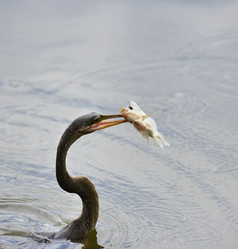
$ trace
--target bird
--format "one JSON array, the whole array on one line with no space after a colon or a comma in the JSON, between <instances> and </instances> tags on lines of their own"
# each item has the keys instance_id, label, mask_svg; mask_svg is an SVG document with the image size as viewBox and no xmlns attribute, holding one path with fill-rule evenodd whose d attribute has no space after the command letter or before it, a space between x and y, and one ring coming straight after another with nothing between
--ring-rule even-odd
<instances>
[{"instance_id":1,"label":"bird","mask_svg":"<svg viewBox=\"0 0 238 249\"><path fill-rule=\"evenodd\" d=\"M125 119L117 119L118 118L123 117L119 114L111 115L104 115L93 112L92 113L86 114L74 120L64 132L58 144L56 158L56 178L59 185L66 192L78 194L82 201L82 210L81 215L63 228L49 237L50 240L59 239L65 239L74 242L82 242L94 228L98 219L99 211L99 201L98 194L94 185L86 176L71 176L68 172L66 166L66 159L67 153L71 145L82 136L113 126L127 122ZM117 120L110 120L115 119Z\"/></svg>"}]
</instances>

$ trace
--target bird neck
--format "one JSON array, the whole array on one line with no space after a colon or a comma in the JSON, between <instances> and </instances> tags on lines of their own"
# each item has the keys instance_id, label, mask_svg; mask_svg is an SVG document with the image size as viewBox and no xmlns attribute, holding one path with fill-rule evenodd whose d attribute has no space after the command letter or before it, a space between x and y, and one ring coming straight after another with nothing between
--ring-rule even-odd
<instances>
[{"instance_id":1,"label":"bird neck","mask_svg":"<svg viewBox=\"0 0 238 249\"><path fill-rule=\"evenodd\" d=\"M86 228L87 232L91 231L95 226L98 218L99 208L98 195L96 190L92 182L86 177L82 176L78 177L74 177L70 176L66 168L66 160L67 152L72 144L79 138L83 135L74 131L70 125L66 130L62 136L57 149L56 164L56 175L58 183L62 189L68 192L78 194L82 200L83 208L81 216L70 224L71 228L67 235L66 234L67 239L75 239L70 235L74 230L73 234L77 234L77 230L80 232L79 226L80 227L84 226L84 233ZM77 235L77 237L81 237L84 235Z\"/></svg>"}]
</instances>

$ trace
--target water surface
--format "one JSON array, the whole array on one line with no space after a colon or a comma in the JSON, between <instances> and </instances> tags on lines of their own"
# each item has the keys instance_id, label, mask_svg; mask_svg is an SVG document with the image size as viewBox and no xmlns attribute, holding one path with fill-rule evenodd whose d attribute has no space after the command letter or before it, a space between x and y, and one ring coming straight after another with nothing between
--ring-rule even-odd
<instances>
[{"instance_id":1,"label":"water surface","mask_svg":"<svg viewBox=\"0 0 238 249\"><path fill-rule=\"evenodd\" d=\"M93 111L105 114L114 114L131 99L137 102L146 113L151 113L171 147L163 150L151 141L148 146L130 124L125 124L83 137L73 145L68 155L67 164L72 175L84 174L92 180L98 190L100 201L100 214L96 229L90 236L86 248L173 248L238 248L238 198L236 192L238 185L238 116L237 112L238 98L237 84L238 74L238 32L237 3L232 1L166 1L140 1L57 1L43 2L13 1L0 3L1 20L0 59L0 156L0 248L82 248L82 244L65 241L57 241L47 244L35 242L32 238L37 235L42 237L58 230L77 217L81 211L81 203L79 197L63 192L55 180L55 157L58 141L65 128L78 116Z\"/></svg>"}]
</instances>

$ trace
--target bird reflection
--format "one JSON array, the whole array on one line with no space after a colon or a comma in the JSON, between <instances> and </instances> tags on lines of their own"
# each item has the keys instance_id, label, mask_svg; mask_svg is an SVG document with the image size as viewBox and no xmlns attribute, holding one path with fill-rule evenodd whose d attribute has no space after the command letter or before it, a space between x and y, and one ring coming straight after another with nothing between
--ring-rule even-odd
<instances>
[{"instance_id":1,"label":"bird reflection","mask_svg":"<svg viewBox=\"0 0 238 249\"><path fill-rule=\"evenodd\" d=\"M89 233L85 240L81 242L85 245L81 248L84 249L100 249L105 247L98 245L97 238L97 233L96 229L94 229L90 232Z\"/></svg>"}]
</instances>

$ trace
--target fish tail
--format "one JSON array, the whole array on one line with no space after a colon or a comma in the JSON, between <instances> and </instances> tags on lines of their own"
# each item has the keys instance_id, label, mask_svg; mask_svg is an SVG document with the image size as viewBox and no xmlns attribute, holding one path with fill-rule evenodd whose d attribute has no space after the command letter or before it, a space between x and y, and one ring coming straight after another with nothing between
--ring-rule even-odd
<instances>
[{"instance_id":1,"label":"fish tail","mask_svg":"<svg viewBox=\"0 0 238 249\"><path fill-rule=\"evenodd\" d=\"M155 142L159 147L164 148L164 146L162 142L159 137L152 137Z\"/></svg>"},{"instance_id":2,"label":"fish tail","mask_svg":"<svg viewBox=\"0 0 238 249\"><path fill-rule=\"evenodd\" d=\"M158 132L155 133L157 134L153 136L154 141L162 148L164 148L164 146L169 146L171 145L167 142L162 134Z\"/></svg>"}]
</instances>

